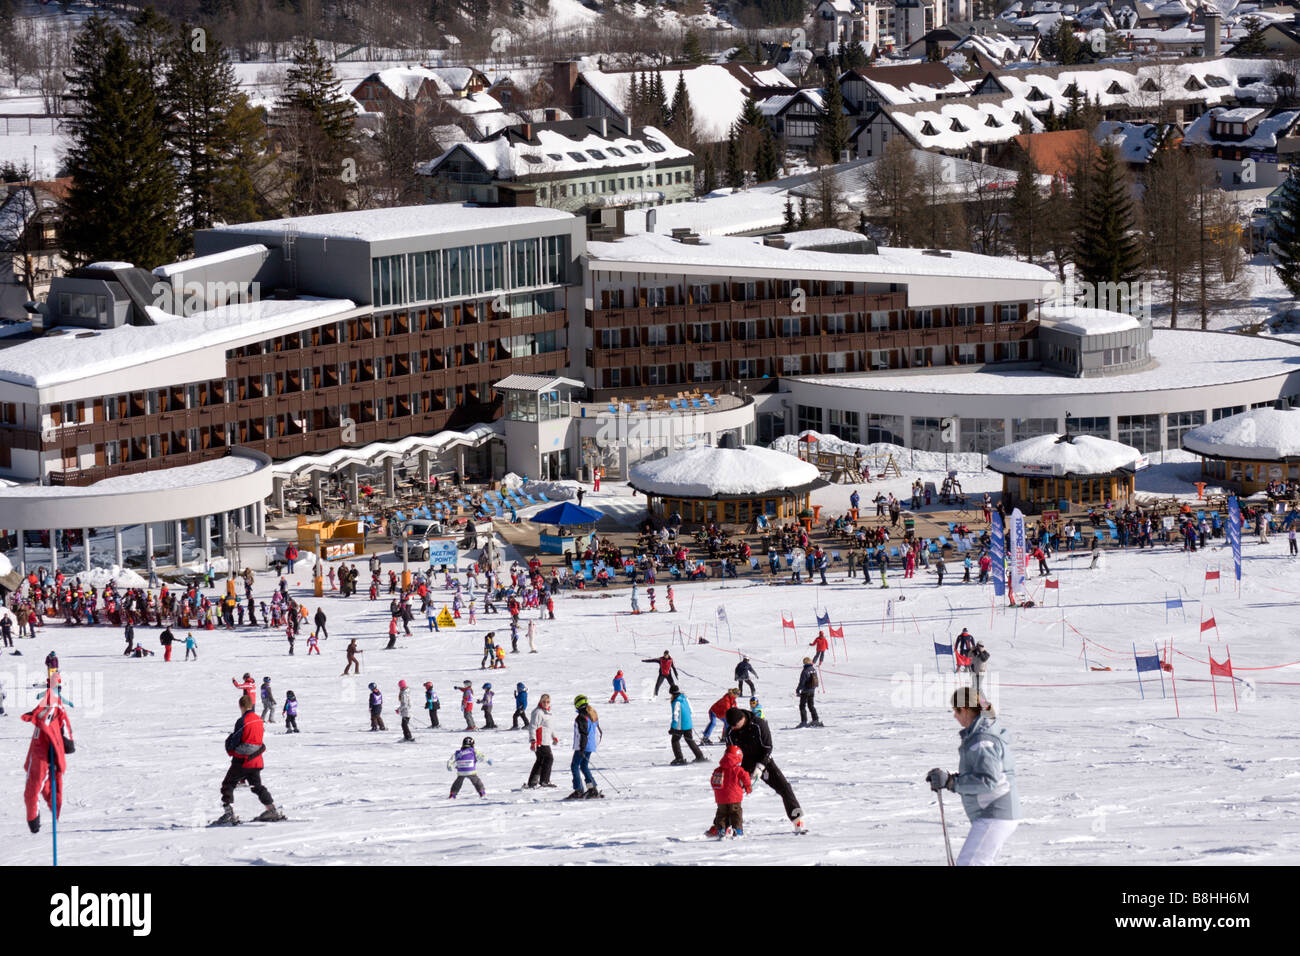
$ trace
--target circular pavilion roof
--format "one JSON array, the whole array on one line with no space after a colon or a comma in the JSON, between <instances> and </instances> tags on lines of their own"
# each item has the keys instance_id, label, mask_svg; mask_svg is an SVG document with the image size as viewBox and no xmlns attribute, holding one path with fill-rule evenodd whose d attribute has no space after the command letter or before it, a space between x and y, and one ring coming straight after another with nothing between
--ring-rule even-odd
<instances>
[{"instance_id":1,"label":"circular pavilion roof","mask_svg":"<svg viewBox=\"0 0 1300 956\"><path fill-rule=\"evenodd\" d=\"M1274 408L1256 408L1194 428L1184 433L1182 443L1185 449L1208 457L1228 459L1278 461L1300 458L1300 409L1279 410Z\"/></svg>"},{"instance_id":2,"label":"circular pavilion roof","mask_svg":"<svg viewBox=\"0 0 1300 956\"><path fill-rule=\"evenodd\" d=\"M988 454L988 469L1001 473L1022 476L1098 476L1111 474L1123 470L1131 470L1142 454L1138 449L1121 443L1088 435L1074 436L1067 440L1059 434L1048 434L1030 438L1001 447Z\"/></svg>"},{"instance_id":3,"label":"circular pavilion roof","mask_svg":"<svg viewBox=\"0 0 1300 956\"><path fill-rule=\"evenodd\" d=\"M751 445L735 449L701 447L675 453L656 460L640 462L629 467L629 485L648 494L689 498L707 498L757 496L774 493L791 494L808 489L820 480L817 466L785 453Z\"/></svg>"}]
</instances>

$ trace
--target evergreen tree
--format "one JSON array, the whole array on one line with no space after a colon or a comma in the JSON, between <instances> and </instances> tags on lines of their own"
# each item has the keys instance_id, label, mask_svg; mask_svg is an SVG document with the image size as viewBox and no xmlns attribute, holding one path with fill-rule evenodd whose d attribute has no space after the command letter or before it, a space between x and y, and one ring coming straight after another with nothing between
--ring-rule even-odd
<instances>
[{"instance_id":1,"label":"evergreen tree","mask_svg":"<svg viewBox=\"0 0 1300 956\"><path fill-rule=\"evenodd\" d=\"M314 41L309 39L295 49L292 64L287 74L284 94L277 105L285 140L287 170L290 177L290 213L297 215L337 211L347 208L348 196L357 180L357 158L354 154L353 107L341 90L329 63L320 52Z\"/></svg>"},{"instance_id":2,"label":"evergreen tree","mask_svg":"<svg viewBox=\"0 0 1300 956\"><path fill-rule=\"evenodd\" d=\"M1277 210L1273 215L1275 252L1275 269L1280 280L1293 297L1300 298L1300 167L1293 166L1279 197Z\"/></svg>"},{"instance_id":3,"label":"evergreen tree","mask_svg":"<svg viewBox=\"0 0 1300 956\"><path fill-rule=\"evenodd\" d=\"M764 125L759 132L758 148L755 155L754 168L757 182L766 182L776 178L779 170L779 158L775 138L769 128Z\"/></svg>"},{"instance_id":4,"label":"evergreen tree","mask_svg":"<svg viewBox=\"0 0 1300 956\"><path fill-rule=\"evenodd\" d=\"M1231 56L1261 56L1267 54L1268 50L1264 34L1264 25L1258 17L1248 17L1244 23L1245 35L1235 45L1231 51Z\"/></svg>"},{"instance_id":5,"label":"evergreen tree","mask_svg":"<svg viewBox=\"0 0 1300 956\"><path fill-rule=\"evenodd\" d=\"M808 205L808 199L806 195L801 195L799 205L799 229L806 229L810 223L810 217Z\"/></svg>"},{"instance_id":6,"label":"evergreen tree","mask_svg":"<svg viewBox=\"0 0 1300 956\"><path fill-rule=\"evenodd\" d=\"M265 151L265 133L247 123L247 101L239 89L232 63L220 41L208 31L198 35L183 25L173 37L173 47L167 56L171 65L167 84L172 120L170 144L177 161L182 185L181 238L182 248L192 248L192 231L209 227L218 222L238 222L254 218L257 211L252 184L253 169Z\"/></svg>"},{"instance_id":7,"label":"evergreen tree","mask_svg":"<svg viewBox=\"0 0 1300 956\"><path fill-rule=\"evenodd\" d=\"M841 66L846 70L862 69L868 66L869 62L866 52L861 42L855 37L844 49L841 59Z\"/></svg>"},{"instance_id":8,"label":"evergreen tree","mask_svg":"<svg viewBox=\"0 0 1300 956\"><path fill-rule=\"evenodd\" d=\"M798 224L793 203L791 196L787 193L784 209L783 231L788 232L792 232L798 230Z\"/></svg>"},{"instance_id":9,"label":"evergreen tree","mask_svg":"<svg viewBox=\"0 0 1300 956\"><path fill-rule=\"evenodd\" d=\"M715 156L715 150L711 147L704 150L704 161L702 173L697 180L698 195L705 195L714 191L717 187L717 172Z\"/></svg>"},{"instance_id":10,"label":"evergreen tree","mask_svg":"<svg viewBox=\"0 0 1300 956\"><path fill-rule=\"evenodd\" d=\"M693 150L696 142L695 118L687 87L684 80L684 72L679 72L678 79L671 106L670 135L677 144Z\"/></svg>"},{"instance_id":11,"label":"evergreen tree","mask_svg":"<svg viewBox=\"0 0 1300 956\"><path fill-rule=\"evenodd\" d=\"M666 98L664 83L661 72L656 70L653 78L652 93L650 100L650 124L661 130L666 130L670 122L671 117L669 104Z\"/></svg>"},{"instance_id":12,"label":"evergreen tree","mask_svg":"<svg viewBox=\"0 0 1300 956\"><path fill-rule=\"evenodd\" d=\"M1074 254L1077 275L1080 283L1091 283L1097 291L1095 301L1102 302L1101 284L1130 283L1138 277L1141 264L1141 254L1137 238L1133 234L1134 218L1128 183L1113 148L1107 146L1102 148L1094 167L1094 177L1089 194L1082 208ZM1129 303L1118 302L1113 304L1121 309Z\"/></svg>"},{"instance_id":13,"label":"evergreen tree","mask_svg":"<svg viewBox=\"0 0 1300 956\"><path fill-rule=\"evenodd\" d=\"M1043 242L1039 227L1043 203L1037 183L1037 171L1028 154L1022 154L1010 206L1012 233L1017 252L1025 261L1033 261L1041 250Z\"/></svg>"},{"instance_id":14,"label":"evergreen tree","mask_svg":"<svg viewBox=\"0 0 1300 956\"><path fill-rule=\"evenodd\" d=\"M733 124L728 133L725 174L726 178L726 184L734 190L741 190L745 184L745 171L740 156L737 125Z\"/></svg>"},{"instance_id":15,"label":"evergreen tree","mask_svg":"<svg viewBox=\"0 0 1300 956\"><path fill-rule=\"evenodd\" d=\"M641 96L637 73L631 72L629 79L629 84L625 102L625 111L633 126L645 126L641 112Z\"/></svg>"},{"instance_id":16,"label":"evergreen tree","mask_svg":"<svg viewBox=\"0 0 1300 956\"><path fill-rule=\"evenodd\" d=\"M850 132L844 110L842 92L838 83L834 77L828 77L826 93L823 98L825 110L818 120L815 141L815 151L819 152L827 163L839 163L841 152L848 149L850 141Z\"/></svg>"},{"instance_id":17,"label":"evergreen tree","mask_svg":"<svg viewBox=\"0 0 1300 956\"><path fill-rule=\"evenodd\" d=\"M71 143L65 164L73 182L64 205L62 231L65 253L71 261L120 260L151 269L177 256L176 175L166 147L166 133L153 82L144 63L134 57L119 30L97 16L89 19L74 44L72 62L80 68L69 75L72 112L65 127Z\"/></svg>"},{"instance_id":18,"label":"evergreen tree","mask_svg":"<svg viewBox=\"0 0 1300 956\"><path fill-rule=\"evenodd\" d=\"M694 29L688 29L685 33L683 40L682 58L687 64L697 65L705 62L706 57L701 47L700 38Z\"/></svg>"}]
</instances>

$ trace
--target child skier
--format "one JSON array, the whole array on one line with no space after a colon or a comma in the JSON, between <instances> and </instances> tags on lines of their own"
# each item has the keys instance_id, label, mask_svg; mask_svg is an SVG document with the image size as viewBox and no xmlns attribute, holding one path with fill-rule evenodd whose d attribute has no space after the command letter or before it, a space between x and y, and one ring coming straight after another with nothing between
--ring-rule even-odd
<instances>
[{"instance_id":1,"label":"child skier","mask_svg":"<svg viewBox=\"0 0 1300 956\"><path fill-rule=\"evenodd\" d=\"M496 649L496 661L493 666L493 669L505 669L506 665L506 652L503 646L498 646Z\"/></svg>"},{"instance_id":2,"label":"child skier","mask_svg":"<svg viewBox=\"0 0 1300 956\"><path fill-rule=\"evenodd\" d=\"M399 705L396 711L400 718L403 735L403 741L415 741L410 731L409 723L410 719L410 699L408 686L406 680L399 680Z\"/></svg>"},{"instance_id":3,"label":"child skier","mask_svg":"<svg viewBox=\"0 0 1300 956\"><path fill-rule=\"evenodd\" d=\"M518 723L522 720L522 728L527 730L529 723L527 708L528 697L526 685L522 682L518 682L514 694L515 710L512 716L512 730L520 728Z\"/></svg>"},{"instance_id":4,"label":"child skier","mask_svg":"<svg viewBox=\"0 0 1300 956\"><path fill-rule=\"evenodd\" d=\"M308 648L307 653L309 656L314 652L319 656L320 654L318 634L314 631L307 636Z\"/></svg>"},{"instance_id":5,"label":"child skier","mask_svg":"<svg viewBox=\"0 0 1300 956\"><path fill-rule=\"evenodd\" d=\"M432 681L424 684L426 692L426 698L425 709L428 710L431 722L431 728L436 728L439 726L438 715L438 710L440 706L440 702Z\"/></svg>"},{"instance_id":6,"label":"child skier","mask_svg":"<svg viewBox=\"0 0 1300 956\"><path fill-rule=\"evenodd\" d=\"M480 669L486 669L489 663L494 664L496 657L496 649L494 641L495 631L489 631L484 636L484 648L483 657L480 664Z\"/></svg>"},{"instance_id":7,"label":"child skier","mask_svg":"<svg viewBox=\"0 0 1300 956\"><path fill-rule=\"evenodd\" d=\"M656 612L656 600L655 589L652 587L647 587L647 594L650 604L650 612Z\"/></svg>"},{"instance_id":8,"label":"child skier","mask_svg":"<svg viewBox=\"0 0 1300 956\"><path fill-rule=\"evenodd\" d=\"M382 717L382 711L383 697L376 684L372 682L369 685L369 705L371 725L370 731L386 730Z\"/></svg>"},{"instance_id":9,"label":"child skier","mask_svg":"<svg viewBox=\"0 0 1300 956\"><path fill-rule=\"evenodd\" d=\"M751 775L741 767L741 751L739 747L728 746L720 763L711 776L711 781L717 806L713 825L705 834L721 839L729 833L736 837L743 836L743 822L742 801L745 794L752 793Z\"/></svg>"},{"instance_id":10,"label":"child skier","mask_svg":"<svg viewBox=\"0 0 1300 956\"><path fill-rule=\"evenodd\" d=\"M763 709L757 697L751 697L749 701L750 703L750 708L755 717L762 719L765 719Z\"/></svg>"},{"instance_id":11,"label":"child skier","mask_svg":"<svg viewBox=\"0 0 1300 956\"><path fill-rule=\"evenodd\" d=\"M474 697L472 683L466 679L460 689L462 697L462 712L466 722L466 730L472 730L477 729L474 721L473 714Z\"/></svg>"},{"instance_id":12,"label":"child skier","mask_svg":"<svg viewBox=\"0 0 1300 956\"><path fill-rule=\"evenodd\" d=\"M483 692L482 696L478 701L481 707L485 722L484 729L496 729L497 727L492 716L492 711L494 694L491 683L483 683L482 688Z\"/></svg>"},{"instance_id":13,"label":"child skier","mask_svg":"<svg viewBox=\"0 0 1300 956\"><path fill-rule=\"evenodd\" d=\"M286 693L286 699L283 708L286 728L285 733L298 733L299 731L296 720L298 704L294 691L288 690Z\"/></svg>"},{"instance_id":14,"label":"child skier","mask_svg":"<svg viewBox=\"0 0 1300 956\"><path fill-rule=\"evenodd\" d=\"M185 643L186 652L185 653L185 660L188 661L193 654L193 659L197 660L197 642L191 632L187 632Z\"/></svg>"},{"instance_id":15,"label":"child skier","mask_svg":"<svg viewBox=\"0 0 1300 956\"><path fill-rule=\"evenodd\" d=\"M676 610L674 600L674 592L671 584L667 586L666 597L669 604L669 612L675 612Z\"/></svg>"},{"instance_id":16,"label":"child skier","mask_svg":"<svg viewBox=\"0 0 1300 956\"><path fill-rule=\"evenodd\" d=\"M263 680L260 691L262 706L262 712L261 717L264 721L275 722L274 715L274 709L277 702L274 697L271 685L271 678L267 675Z\"/></svg>"},{"instance_id":17,"label":"child skier","mask_svg":"<svg viewBox=\"0 0 1300 956\"><path fill-rule=\"evenodd\" d=\"M631 594L631 613L635 615L640 615L637 585L633 580Z\"/></svg>"},{"instance_id":18,"label":"child skier","mask_svg":"<svg viewBox=\"0 0 1300 956\"><path fill-rule=\"evenodd\" d=\"M481 798L487 794L484 785L476 773L477 763L481 760L491 765L492 761L486 759L475 747L474 739L468 736L463 739L461 748L457 750L447 762L447 769L456 771L457 776L451 787L449 798L455 799L466 778L470 781Z\"/></svg>"},{"instance_id":19,"label":"child skier","mask_svg":"<svg viewBox=\"0 0 1300 956\"><path fill-rule=\"evenodd\" d=\"M620 669L613 679L613 692L609 700L610 703L614 703L616 698L621 694L623 698L624 702L630 702L627 695L626 688L626 682L623 673Z\"/></svg>"}]
</instances>

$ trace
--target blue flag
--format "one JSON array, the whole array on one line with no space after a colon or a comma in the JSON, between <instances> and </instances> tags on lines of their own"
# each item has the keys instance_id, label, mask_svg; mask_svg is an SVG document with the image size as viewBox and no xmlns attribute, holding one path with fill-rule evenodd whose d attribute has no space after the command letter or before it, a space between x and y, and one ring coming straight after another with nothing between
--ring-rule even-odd
<instances>
[{"instance_id":1,"label":"blue flag","mask_svg":"<svg viewBox=\"0 0 1300 956\"><path fill-rule=\"evenodd\" d=\"M1228 499L1228 522L1227 533L1233 556L1236 581L1241 581L1242 573L1241 546L1242 518L1237 498L1233 496Z\"/></svg>"},{"instance_id":2,"label":"blue flag","mask_svg":"<svg viewBox=\"0 0 1300 956\"><path fill-rule=\"evenodd\" d=\"M936 655L941 655L945 654L949 656L953 656L953 651L950 645L934 642L934 646Z\"/></svg>"},{"instance_id":3,"label":"blue flag","mask_svg":"<svg viewBox=\"0 0 1300 956\"><path fill-rule=\"evenodd\" d=\"M1172 599L1166 598L1166 609L1169 610L1183 607L1183 603L1181 598L1174 598Z\"/></svg>"},{"instance_id":4,"label":"blue flag","mask_svg":"<svg viewBox=\"0 0 1300 956\"><path fill-rule=\"evenodd\" d=\"M828 610L823 614L816 614L817 626L829 626L830 624L829 612Z\"/></svg>"},{"instance_id":5,"label":"blue flag","mask_svg":"<svg viewBox=\"0 0 1300 956\"><path fill-rule=\"evenodd\" d=\"M1144 656L1135 656L1136 666L1138 672L1151 671L1161 671L1161 665L1159 657L1155 654Z\"/></svg>"},{"instance_id":6,"label":"blue flag","mask_svg":"<svg viewBox=\"0 0 1300 956\"><path fill-rule=\"evenodd\" d=\"M992 515L991 554L992 564L991 569L995 595L1002 598L1005 594L1006 577L1005 558L1005 545L1002 514L995 511Z\"/></svg>"}]
</instances>

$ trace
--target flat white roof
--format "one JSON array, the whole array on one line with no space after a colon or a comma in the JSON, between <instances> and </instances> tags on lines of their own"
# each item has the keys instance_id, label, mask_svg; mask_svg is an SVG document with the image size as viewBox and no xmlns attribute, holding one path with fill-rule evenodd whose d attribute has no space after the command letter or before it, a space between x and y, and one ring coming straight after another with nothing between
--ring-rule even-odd
<instances>
[{"instance_id":1,"label":"flat white roof","mask_svg":"<svg viewBox=\"0 0 1300 956\"><path fill-rule=\"evenodd\" d=\"M575 217L570 213L543 207L485 207L459 203L442 203L425 205L353 211L213 227L215 232L234 232L258 235L283 236L290 231L301 237L352 239L375 242L502 226L570 220Z\"/></svg>"},{"instance_id":2,"label":"flat white roof","mask_svg":"<svg viewBox=\"0 0 1300 956\"><path fill-rule=\"evenodd\" d=\"M889 392L965 395L1008 395L1105 394L1169 390L1241 382L1300 372L1300 347L1275 339L1226 333L1155 329L1149 349L1156 366L1125 374L1087 378L1073 378L1046 371L988 369L968 372L879 373L866 375L835 375L791 377L801 382Z\"/></svg>"},{"instance_id":3,"label":"flat white roof","mask_svg":"<svg viewBox=\"0 0 1300 956\"><path fill-rule=\"evenodd\" d=\"M7 498L83 498L87 496L160 491L199 486L240 477L253 473L263 466L257 459L235 454L193 464L107 478L87 486L16 485L5 489L0 495Z\"/></svg>"}]
</instances>

